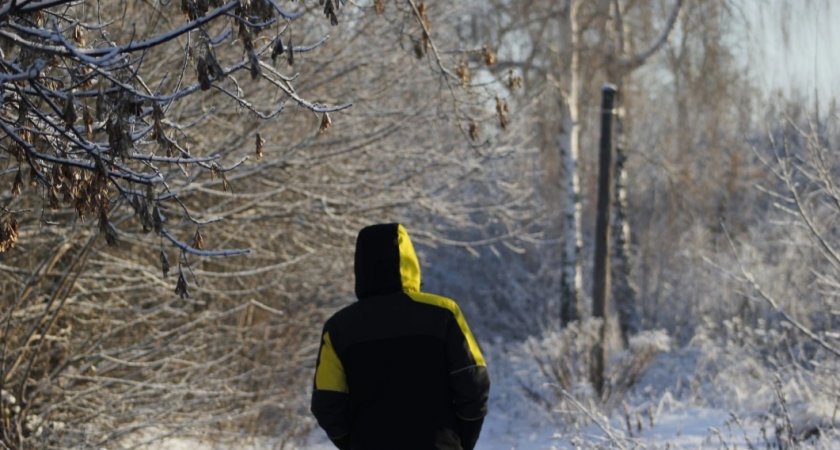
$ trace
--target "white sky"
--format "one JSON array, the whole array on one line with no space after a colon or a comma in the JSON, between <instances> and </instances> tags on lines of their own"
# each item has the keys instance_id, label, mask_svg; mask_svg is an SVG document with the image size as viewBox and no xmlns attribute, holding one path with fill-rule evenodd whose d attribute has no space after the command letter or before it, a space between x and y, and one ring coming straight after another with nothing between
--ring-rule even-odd
<instances>
[{"instance_id":1,"label":"white sky","mask_svg":"<svg viewBox=\"0 0 840 450\"><path fill-rule=\"evenodd\" d=\"M797 92L812 98L815 88L823 103L831 97L840 98L840 0L744 0L744 14L748 22L746 49L755 63L753 73L759 84L770 90L780 89L787 94Z\"/></svg>"}]
</instances>

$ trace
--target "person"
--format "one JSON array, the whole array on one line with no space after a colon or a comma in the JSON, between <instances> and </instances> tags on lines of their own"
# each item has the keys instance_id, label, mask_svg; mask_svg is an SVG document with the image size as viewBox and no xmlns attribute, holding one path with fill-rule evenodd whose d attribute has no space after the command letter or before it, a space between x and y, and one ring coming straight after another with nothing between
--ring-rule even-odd
<instances>
[{"instance_id":1,"label":"person","mask_svg":"<svg viewBox=\"0 0 840 450\"><path fill-rule=\"evenodd\" d=\"M471 450L475 447L487 409L490 382L484 357L458 305L451 299L420 291L420 267L412 244L404 226L395 223L374 225L362 229L357 237L355 253L355 292L358 300L335 313L324 325L314 378L311 411L329 438L339 449L382 450Z\"/></svg>"}]
</instances>

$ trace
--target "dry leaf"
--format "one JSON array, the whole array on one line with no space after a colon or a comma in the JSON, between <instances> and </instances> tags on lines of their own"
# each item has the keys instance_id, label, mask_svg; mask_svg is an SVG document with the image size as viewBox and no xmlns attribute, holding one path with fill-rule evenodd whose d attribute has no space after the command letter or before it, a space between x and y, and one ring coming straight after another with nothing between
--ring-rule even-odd
<instances>
[{"instance_id":1,"label":"dry leaf","mask_svg":"<svg viewBox=\"0 0 840 450\"><path fill-rule=\"evenodd\" d=\"M12 216L4 219L0 219L0 254L14 247L18 239L19 233L19 227L16 219Z\"/></svg>"},{"instance_id":2,"label":"dry leaf","mask_svg":"<svg viewBox=\"0 0 840 450\"><path fill-rule=\"evenodd\" d=\"M456 68L455 72L464 87L469 87L471 80L471 74L467 63L463 60Z\"/></svg>"},{"instance_id":3,"label":"dry leaf","mask_svg":"<svg viewBox=\"0 0 840 450\"><path fill-rule=\"evenodd\" d=\"M484 46L482 49L482 54L484 61L487 66L493 66L496 62L496 55L492 48L488 46Z\"/></svg>"},{"instance_id":4,"label":"dry leaf","mask_svg":"<svg viewBox=\"0 0 840 450\"><path fill-rule=\"evenodd\" d=\"M164 277L168 276L169 271L170 269L170 265L168 257L165 252L162 250L160 252L160 256L161 266L163 274Z\"/></svg>"},{"instance_id":5,"label":"dry leaf","mask_svg":"<svg viewBox=\"0 0 840 450\"><path fill-rule=\"evenodd\" d=\"M176 284L175 293L182 299L188 298L190 295L188 290L188 286L182 270L181 271L179 267L179 277Z\"/></svg>"},{"instance_id":6,"label":"dry leaf","mask_svg":"<svg viewBox=\"0 0 840 450\"><path fill-rule=\"evenodd\" d=\"M266 142L264 138L261 137L260 133L256 133L256 143L255 148L256 156L258 160L263 158L263 150L265 142Z\"/></svg>"},{"instance_id":7,"label":"dry leaf","mask_svg":"<svg viewBox=\"0 0 840 450\"><path fill-rule=\"evenodd\" d=\"M74 96L72 90L67 96L62 113L62 117L64 121L67 129L71 129L77 117L75 106Z\"/></svg>"},{"instance_id":8,"label":"dry leaf","mask_svg":"<svg viewBox=\"0 0 840 450\"><path fill-rule=\"evenodd\" d=\"M522 86L523 81L521 77L515 74L513 70L510 70L508 74L508 88L512 90L518 88Z\"/></svg>"},{"instance_id":9,"label":"dry leaf","mask_svg":"<svg viewBox=\"0 0 840 450\"><path fill-rule=\"evenodd\" d=\"M471 121L468 130L470 138L473 142L477 142L479 139L479 133L477 124L473 121Z\"/></svg>"},{"instance_id":10,"label":"dry leaf","mask_svg":"<svg viewBox=\"0 0 840 450\"><path fill-rule=\"evenodd\" d=\"M85 34L84 29L80 26L82 25L76 25L74 28L73 33L73 37L76 42L79 46L85 46L86 44Z\"/></svg>"},{"instance_id":11,"label":"dry leaf","mask_svg":"<svg viewBox=\"0 0 840 450\"><path fill-rule=\"evenodd\" d=\"M284 53L285 49L282 40L283 39L279 36L278 35L274 46L272 51L271 58L273 62L276 61L276 57Z\"/></svg>"},{"instance_id":12,"label":"dry leaf","mask_svg":"<svg viewBox=\"0 0 840 450\"><path fill-rule=\"evenodd\" d=\"M319 129L319 134L323 134L327 132L327 131L332 125L332 121L328 113L324 112L326 113L323 113Z\"/></svg>"},{"instance_id":13,"label":"dry leaf","mask_svg":"<svg viewBox=\"0 0 840 450\"><path fill-rule=\"evenodd\" d=\"M496 109L501 129L505 129L509 123L509 113L508 104L498 96L496 96Z\"/></svg>"},{"instance_id":14,"label":"dry leaf","mask_svg":"<svg viewBox=\"0 0 840 450\"><path fill-rule=\"evenodd\" d=\"M194 235L192 246L193 247L200 250L204 249L204 239L199 229L197 229Z\"/></svg>"},{"instance_id":15,"label":"dry leaf","mask_svg":"<svg viewBox=\"0 0 840 450\"><path fill-rule=\"evenodd\" d=\"M86 135L89 140L93 140L93 124L94 120L89 108L85 107L83 111L83 119L85 127Z\"/></svg>"},{"instance_id":16,"label":"dry leaf","mask_svg":"<svg viewBox=\"0 0 840 450\"><path fill-rule=\"evenodd\" d=\"M19 168L13 181L13 182L11 191L12 195L16 196L20 195L23 182L21 171Z\"/></svg>"}]
</instances>

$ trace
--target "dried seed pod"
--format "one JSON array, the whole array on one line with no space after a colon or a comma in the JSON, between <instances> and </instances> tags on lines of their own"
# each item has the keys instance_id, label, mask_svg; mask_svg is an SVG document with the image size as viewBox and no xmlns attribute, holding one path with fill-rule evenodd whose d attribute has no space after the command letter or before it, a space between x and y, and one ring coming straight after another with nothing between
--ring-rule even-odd
<instances>
[{"instance_id":1,"label":"dried seed pod","mask_svg":"<svg viewBox=\"0 0 840 450\"><path fill-rule=\"evenodd\" d=\"M89 108L85 107L83 110L83 123L84 121L86 135L89 140L92 140L94 136L93 124L94 120Z\"/></svg>"},{"instance_id":2,"label":"dried seed pod","mask_svg":"<svg viewBox=\"0 0 840 450\"><path fill-rule=\"evenodd\" d=\"M12 196L16 196L20 195L23 182L21 171L19 168L14 178L11 190Z\"/></svg>"},{"instance_id":3,"label":"dried seed pod","mask_svg":"<svg viewBox=\"0 0 840 450\"><path fill-rule=\"evenodd\" d=\"M456 68L455 73L461 82L463 87L469 87L471 80L471 74L468 66L466 61L462 61Z\"/></svg>"},{"instance_id":4,"label":"dried seed pod","mask_svg":"<svg viewBox=\"0 0 840 450\"><path fill-rule=\"evenodd\" d=\"M250 70L250 74L252 79L254 80L258 79L261 74L261 68L259 62L260 62L256 54L253 49L248 51Z\"/></svg>"},{"instance_id":5,"label":"dried seed pod","mask_svg":"<svg viewBox=\"0 0 840 450\"><path fill-rule=\"evenodd\" d=\"M324 12L325 16L329 18L332 25L334 26L338 25L338 20L335 12L337 8L335 6L332 0L326 0L326 2L321 2L324 6Z\"/></svg>"},{"instance_id":6,"label":"dried seed pod","mask_svg":"<svg viewBox=\"0 0 840 450\"><path fill-rule=\"evenodd\" d=\"M294 65L294 50L292 38L292 29L293 28L289 27L289 33L286 52L287 56L287 61L290 66Z\"/></svg>"},{"instance_id":7,"label":"dried seed pod","mask_svg":"<svg viewBox=\"0 0 840 450\"><path fill-rule=\"evenodd\" d=\"M204 249L204 239L199 229L198 230L197 228L193 238L192 248L193 247L200 250Z\"/></svg>"},{"instance_id":8,"label":"dried seed pod","mask_svg":"<svg viewBox=\"0 0 840 450\"><path fill-rule=\"evenodd\" d=\"M108 109L107 99L103 89L103 84L105 83L100 83L98 95L96 96L95 111L95 116L96 120L102 120L106 117Z\"/></svg>"},{"instance_id":9,"label":"dried seed pod","mask_svg":"<svg viewBox=\"0 0 840 450\"><path fill-rule=\"evenodd\" d=\"M206 60L203 56L198 59L196 69L199 82L201 90L209 90L211 86L211 82L209 76L208 69L208 65Z\"/></svg>"},{"instance_id":10,"label":"dried seed pod","mask_svg":"<svg viewBox=\"0 0 840 450\"><path fill-rule=\"evenodd\" d=\"M486 65L491 66L496 63L496 55L493 49L489 46L484 46L482 49L482 56Z\"/></svg>"},{"instance_id":11,"label":"dried seed pod","mask_svg":"<svg viewBox=\"0 0 840 450\"><path fill-rule=\"evenodd\" d=\"M326 113L323 113L319 129L319 134L323 134L327 132L328 130L332 125L332 121L328 113L324 112Z\"/></svg>"},{"instance_id":12,"label":"dried seed pod","mask_svg":"<svg viewBox=\"0 0 840 450\"><path fill-rule=\"evenodd\" d=\"M505 129L509 123L509 113L508 104L498 96L496 96L496 109L501 129Z\"/></svg>"},{"instance_id":13,"label":"dried seed pod","mask_svg":"<svg viewBox=\"0 0 840 450\"><path fill-rule=\"evenodd\" d=\"M13 248L18 240L19 234L19 226L14 216L9 216L5 218L0 218L0 253L2 253Z\"/></svg>"},{"instance_id":14,"label":"dried seed pod","mask_svg":"<svg viewBox=\"0 0 840 450\"><path fill-rule=\"evenodd\" d=\"M479 139L479 133L478 126L474 120L469 123L468 130L470 138L473 142L477 142Z\"/></svg>"},{"instance_id":15,"label":"dried seed pod","mask_svg":"<svg viewBox=\"0 0 840 450\"><path fill-rule=\"evenodd\" d=\"M54 187L48 189L48 193L49 207L54 210L60 208L59 190Z\"/></svg>"},{"instance_id":16,"label":"dried seed pod","mask_svg":"<svg viewBox=\"0 0 840 450\"><path fill-rule=\"evenodd\" d=\"M415 55L417 59L422 59L425 54L425 48L421 40L414 40L413 45L414 43L413 48Z\"/></svg>"},{"instance_id":17,"label":"dried seed pod","mask_svg":"<svg viewBox=\"0 0 840 450\"><path fill-rule=\"evenodd\" d=\"M272 51L271 58L273 62L276 61L276 57L279 55L283 54L285 50L282 40L281 36L278 35L276 39L275 44Z\"/></svg>"},{"instance_id":18,"label":"dried seed pod","mask_svg":"<svg viewBox=\"0 0 840 450\"><path fill-rule=\"evenodd\" d=\"M73 33L73 38L76 43L80 46L85 46L86 44L85 34L84 30L81 25L77 24L74 28Z\"/></svg>"},{"instance_id":19,"label":"dried seed pod","mask_svg":"<svg viewBox=\"0 0 840 450\"><path fill-rule=\"evenodd\" d=\"M508 88L512 90L521 87L523 81L521 77L515 74L513 70L510 70L508 74L508 80L507 84Z\"/></svg>"},{"instance_id":20,"label":"dried seed pod","mask_svg":"<svg viewBox=\"0 0 840 450\"><path fill-rule=\"evenodd\" d=\"M266 142L264 138L262 138L260 133L258 132L256 135L255 150L256 156L258 160L263 158L263 150L265 142Z\"/></svg>"},{"instance_id":21,"label":"dried seed pod","mask_svg":"<svg viewBox=\"0 0 840 450\"><path fill-rule=\"evenodd\" d=\"M202 16L206 15L209 6L208 4L208 0L194 0L196 12L198 17L202 17Z\"/></svg>"},{"instance_id":22,"label":"dried seed pod","mask_svg":"<svg viewBox=\"0 0 840 450\"><path fill-rule=\"evenodd\" d=\"M116 229L110 222L107 225L105 235L106 241L109 246L116 246L118 243L118 239Z\"/></svg>"},{"instance_id":23,"label":"dried seed pod","mask_svg":"<svg viewBox=\"0 0 840 450\"><path fill-rule=\"evenodd\" d=\"M67 129L73 128L72 127L77 118L77 114L75 109L75 105L74 96L71 90L67 95L62 113L62 118L64 121Z\"/></svg>"},{"instance_id":24,"label":"dried seed pod","mask_svg":"<svg viewBox=\"0 0 840 450\"><path fill-rule=\"evenodd\" d=\"M126 125L120 120L115 118L111 118L106 125L106 131L108 135L109 144L114 156L127 157L128 155L130 144L130 138L126 130ZM107 174L107 169L99 158L96 159L97 166L100 170L100 172Z\"/></svg>"},{"instance_id":25,"label":"dried seed pod","mask_svg":"<svg viewBox=\"0 0 840 450\"><path fill-rule=\"evenodd\" d=\"M165 252L162 249L160 252L160 257L161 267L163 275L163 277L167 277L170 269L170 265L168 257Z\"/></svg>"},{"instance_id":26,"label":"dried seed pod","mask_svg":"<svg viewBox=\"0 0 840 450\"><path fill-rule=\"evenodd\" d=\"M35 186L37 185L37 181L39 177L39 173L37 169L35 167L37 166L37 162L33 161L31 167L30 165L29 174L29 180L30 186L34 187Z\"/></svg>"},{"instance_id":27,"label":"dried seed pod","mask_svg":"<svg viewBox=\"0 0 840 450\"><path fill-rule=\"evenodd\" d=\"M20 129L19 135L21 139L22 140L28 144L32 144L32 134L29 130L25 129L21 130Z\"/></svg>"},{"instance_id":28,"label":"dried seed pod","mask_svg":"<svg viewBox=\"0 0 840 450\"><path fill-rule=\"evenodd\" d=\"M153 110L152 114L153 122L153 137L158 143L162 148L166 148L168 140L165 134L165 131L163 127L162 120L164 118L164 114L161 107L159 103L153 103Z\"/></svg>"},{"instance_id":29,"label":"dried seed pod","mask_svg":"<svg viewBox=\"0 0 840 450\"><path fill-rule=\"evenodd\" d=\"M107 208L100 208L99 221L99 226L100 232L104 233L106 241L109 246L115 246L117 243L117 236L116 229L110 221L107 212Z\"/></svg>"},{"instance_id":30,"label":"dried seed pod","mask_svg":"<svg viewBox=\"0 0 840 450\"><path fill-rule=\"evenodd\" d=\"M182 299L190 297L187 283L182 270L179 267L179 276L176 284L175 293Z\"/></svg>"},{"instance_id":31,"label":"dried seed pod","mask_svg":"<svg viewBox=\"0 0 840 450\"><path fill-rule=\"evenodd\" d=\"M93 70L88 67L81 67L80 72L83 80L81 83L81 87L86 90L90 89L95 85L96 79L92 74Z\"/></svg>"},{"instance_id":32,"label":"dried seed pod","mask_svg":"<svg viewBox=\"0 0 840 450\"><path fill-rule=\"evenodd\" d=\"M182 0L181 5L182 14L183 12L187 16L189 20L194 20L198 17L196 4L194 0Z\"/></svg>"},{"instance_id":33,"label":"dried seed pod","mask_svg":"<svg viewBox=\"0 0 840 450\"><path fill-rule=\"evenodd\" d=\"M144 233L148 233L150 231L154 228L154 222L146 202L142 202L138 201L138 206L137 210L140 217L142 228Z\"/></svg>"},{"instance_id":34,"label":"dried seed pod","mask_svg":"<svg viewBox=\"0 0 840 450\"><path fill-rule=\"evenodd\" d=\"M246 51L250 51L254 49L252 32L248 26L247 27L243 21L240 25L238 35L240 39L243 43L244 48Z\"/></svg>"},{"instance_id":35,"label":"dried seed pod","mask_svg":"<svg viewBox=\"0 0 840 450\"><path fill-rule=\"evenodd\" d=\"M158 206L154 206L152 212L153 223L155 232L160 235L162 228L163 221L165 223L165 218L161 212Z\"/></svg>"},{"instance_id":36,"label":"dried seed pod","mask_svg":"<svg viewBox=\"0 0 840 450\"><path fill-rule=\"evenodd\" d=\"M212 48L210 48L209 44L205 44L205 55L208 73L209 76L216 80L217 80L225 76L224 71L221 66L216 57L215 53Z\"/></svg>"}]
</instances>

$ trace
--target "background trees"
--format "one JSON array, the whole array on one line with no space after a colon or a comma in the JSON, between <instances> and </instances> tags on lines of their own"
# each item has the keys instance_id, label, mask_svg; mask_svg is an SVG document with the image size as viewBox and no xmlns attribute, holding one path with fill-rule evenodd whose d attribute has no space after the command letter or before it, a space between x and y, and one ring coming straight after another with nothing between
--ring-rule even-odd
<instances>
[{"instance_id":1,"label":"background trees","mask_svg":"<svg viewBox=\"0 0 840 450\"><path fill-rule=\"evenodd\" d=\"M567 324L589 314L599 88L608 81L621 83L619 172L614 227L614 298L630 338L637 330L665 329L677 348L703 342L736 362L749 360L771 372L816 380L828 392L834 384L827 358L837 346L832 220L837 213L832 184L835 111L823 112L809 128L809 106L771 110L748 76L737 42L739 3L720 1L507 2L281 2L252 0L248 2L5 2L0 8L2 105L0 111L0 334L1 443L20 448L110 445L143 429L147 438L210 428L300 438L311 426L305 407L320 325L329 313L352 299L352 248L357 229L374 222L404 220L415 239L424 267L424 289L458 298L498 368L534 355L539 375L568 392L581 383L595 323ZM617 355L603 398L576 394L607 409L618 404L642 371L630 352ZM564 393L524 382L512 395L546 399L550 409ZM648 363L653 347L641 347Z\"/></svg>"},{"instance_id":2,"label":"background trees","mask_svg":"<svg viewBox=\"0 0 840 450\"><path fill-rule=\"evenodd\" d=\"M454 197L450 193L485 171L481 162L499 157L497 152L452 144L469 140L461 131L495 119L485 93L462 91L459 79L441 91L440 67L416 62L430 48L414 9L402 3L375 17L375 8L352 8L340 14L344 27L333 27L338 2L312 6L331 20L320 18L305 5L252 2L114 3L5 3L3 11L3 178L12 187L3 192L2 317L2 443L17 448L105 445L143 428L157 434L218 423L293 436L310 426L303 417L313 339L329 309L351 294L349 259L356 230L368 222L441 214L466 226L484 208L472 199ZM353 119L342 123L338 111L355 102ZM430 230L418 240L433 243L444 239ZM463 127L452 127L449 115L455 115Z\"/></svg>"}]
</instances>

